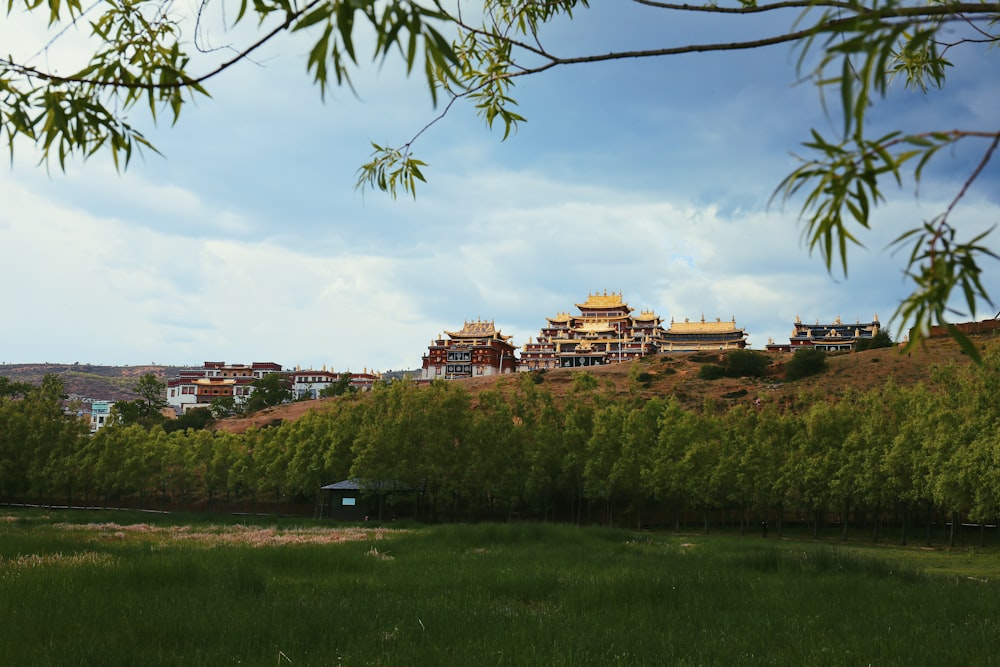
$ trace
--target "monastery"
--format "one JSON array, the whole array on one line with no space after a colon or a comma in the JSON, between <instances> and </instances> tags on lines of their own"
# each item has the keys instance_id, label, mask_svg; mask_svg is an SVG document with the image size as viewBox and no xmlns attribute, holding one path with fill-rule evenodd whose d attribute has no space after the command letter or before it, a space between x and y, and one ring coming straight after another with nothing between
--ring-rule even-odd
<instances>
[{"instance_id":1,"label":"monastery","mask_svg":"<svg viewBox=\"0 0 1000 667\"><path fill-rule=\"evenodd\" d=\"M813 347L829 352L833 351L852 350L859 339L870 339L880 331L879 315L875 314L872 322L866 323L844 324L838 315L832 323L822 324L817 320L814 325L805 325L797 315L796 317L788 344L776 344L771 338L765 348L770 351L793 351L801 347Z\"/></svg>"},{"instance_id":2,"label":"monastery","mask_svg":"<svg viewBox=\"0 0 1000 667\"><path fill-rule=\"evenodd\" d=\"M665 333L662 327L662 319L651 311L642 311L636 316L619 293L589 294L585 303L576 304L580 315L562 313L547 318L547 323L533 342L525 343L517 370L526 371L555 368L577 368L629 361L657 351Z\"/></svg>"},{"instance_id":3,"label":"monastery","mask_svg":"<svg viewBox=\"0 0 1000 667\"><path fill-rule=\"evenodd\" d=\"M431 341L427 354L422 357L421 381L428 381L436 379L452 379L495 375L517 371L515 347L511 340L512 336L504 335L496 329L493 321L477 320L473 322L466 321L460 331L445 332L439 337Z\"/></svg>"},{"instance_id":4,"label":"monastery","mask_svg":"<svg viewBox=\"0 0 1000 667\"><path fill-rule=\"evenodd\" d=\"M747 346L745 329L736 327L735 317L730 321L724 322L718 317L714 322L706 321L703 314L699 322L691 322L687 319L680 323L672 321L670 327L664 334L660 352L688 352L742 349Z\"/></svg>"}]
</instances>

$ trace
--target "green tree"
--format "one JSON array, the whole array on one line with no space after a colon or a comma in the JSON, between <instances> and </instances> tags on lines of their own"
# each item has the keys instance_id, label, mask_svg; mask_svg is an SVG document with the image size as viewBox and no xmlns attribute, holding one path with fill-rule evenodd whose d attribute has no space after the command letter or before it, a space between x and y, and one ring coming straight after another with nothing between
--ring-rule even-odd
<instances>
[{"instance_id":1,"label":"green tree","mask_svg":"<svg viewBox=\"0 0 1000 667\"><path fill-rule=\"evenodd\" d=\"M746 349L734 350L727 353L725 359L725 374L729 377L762 377L767 373L767 369L770 364L770 359L762 352Z\"/></svg>"},{"instance_id":2,"label":"green tree","mask_svg":"<svg viewBox=\"0 0 1000 667\"><path fill-rule=\"evenodd\" d=\"M255 380L251 385L253 391L245 403L244 412L254 412L290 401L293 397L288 377L281 373L267 373L262 377Z\"/></svg>"},{"instance_id":3,"label":"green tree","mask_svg":"<svg viewBox=\"0 0 1000 667\"><path fill-rule=\"evenodd\" d=\"M168 405L166 398L166 384L150 372L141 376L137 382L135 388L135 392L140 396L140 400L144 403L144 412L146 416L156 413Z\"/></svg>"},{"instance_id":4,"label":"green tree","mask_svg":"<svg viewBox=\"0 0 1000 667\"><path fill-rule=\"evenodd\" d=\"M191 429L198 430L206 428L214 422L213 413L211 409L202 407L188 410L176 419L168 420L163 423L164 430L169 433L173 431Z\"/></svg>"},{"instance_id":5,"label":"green tree","mask_svg":"<svg viewBox=\"0 0 1000 667\"><path fill-rule=\"evenodd\" d=\"M212 417L216 419L222 419L239 414L240 410L243 406L237 402L235 396L221 396L212 400L208 409Z\"/></svg>"},{"instance_id":6,"label":"green tree","mask_svg":"<svg viewBox=\"0 0 1000 667\"><path fill-rule=\"evenodd\" d=\"M549 47L548 30L589 7L589 0L483 0L480 12L431 0L306 0L255 0L223 20L257 23L258 37L197 69L187 49L200 43L209 19L201 6L193 17L159 0L113 1L87 9L92 51L80 69L61 70L9 57L0 60L0 130L12 152L18 136L36 144L45 159L64 165L68 157L108 150L117 165L127 165L134 152L152 147L143 132L129 121L129 112L138 104L177 120L186 103L204 94L219 75L252 56L262 44L288 33L305 34L312 44L304 63L323 96L331 85L351 86L351 74L362 58L361 45L370 42L373 63L398 53L409 72L422 72L432 99L445 103L443 116L458 102L469 102L490 127L498 126L506 140L524 119L511 92L516 80L562 67L621 60L661 59L707 52L734 52L780 46L799 50L799 72L789 78L813 81L823 98L839 99L835 130L811 131L799 166L778 186L775 194L785 201L801 196L806 245L820 254L829 271L838 263L846 274L849 245L859 244L860 232L876 224L875 210L885 199L885 185L901 184L906 176L919 183L930 162L958 144L979 144L980 159L945 210L900 232L895 243L908 252L913 291L897 309L900 330L912 322L917 334L926 334L931 324L947 322L950 297L957 292L974 316L979 298L990 302L981 278L981 259L996 256L984 243L984 235L961 238L952 214L993 156L1000 139L1000 129L906 128L872 137L872 109L897 86L924 92L930 104L942 98L951 50L988 47L996 42L1000 4L989 2L906 3L869 0L830 0L763 3L751 0L699 5L637 0L647 12L667 14L676 21L725 18L759 26L762 14L773 32L744 39L646 45L614 51L599 46L565 55ZM358 186L413 194L426 164L413 154L413 144L428 127L401 145L374 143L372 159L360 168ZM8 18L16 8L47 13L53 40L86 12L80 0L8 2ZM972 355L976 353L962 333L951 330Z\"/></svg>"},{"instance_id":7,"label":"green tree","mask_svg":"<svg viewBox=\"0 0 1000 667\"><path fill-rule=\"evenodd\" d=\"M0 375L0 398L6 397L13 398L26 395L34 386L28 383L13 381L6 377Z\"/></svg>"},{"instance_id":8,"label":"green tree","mask_svg":"<svg viewBox=\"0 0 1000 667\"><path fill-rule=\"evenodd\" d=\"M894 345L888 330L881 329L870 338L864 338L858 339L855 345L855 351L862 351L872 349L886 348Z\"/></svg>"},{"instance_id":9,"label":"green tree","mask_svg":"<svg viewBox=\"0 0 1000 667\"><path fill-rule=\"evenodd\" d=\"M140 377L133 388L140 398L130 401L118 401L114 403L111 417L109 422L113 424L132 425L137 424L149 428L162 424L166 418L161 414L161 410L168 405L165 393L166 385L152 373L146 373Z\"/></svg>"},{"instance_id":10,"label":"green tree","mask_svg":"<svg viewBox=\"0 0 1000 667\"><path fill-rule=\"evenodd\" d=\"M785 364L785 375L788 380L795 380L812 375L818 374L822 372L826 369L826 353L822 350L812 347L804 347L797 350Z\"/></svg>"},{"instance_id":11,"label":"green tree","mask_svg":"<svg viewBox=\"0 0 1000 667\"><path fill-rule=\"evenodd\" d=\"M356 388L351 386L352 376L350 372L344 372L339 375L337 381L325 387L319 391L319 397L323 398L339 396L356 391Z\"/></svg>"},{"instance_id":12,"label":"green tree","mask_svg":"<svg viewBox=\"0 0 1000 667\"><path fill-rule=\"evenodd\" d=\"M584 492L588 498L603 500L606 506L606 518L609 526L613 525L615 503L626 491L615 473L615 467L622 456L628 412L627 408L621 401L608 404L596 411L593 416L592 430L585 446L585 462L583 468L583 480Z\"/></svg>"}]
</instances>

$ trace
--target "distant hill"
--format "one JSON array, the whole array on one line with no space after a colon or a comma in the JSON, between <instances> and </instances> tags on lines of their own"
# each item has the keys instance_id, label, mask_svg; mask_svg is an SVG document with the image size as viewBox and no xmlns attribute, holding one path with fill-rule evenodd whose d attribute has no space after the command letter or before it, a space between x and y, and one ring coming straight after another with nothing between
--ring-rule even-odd
<instances>
[{"instance_id":1,"label":"distant hill","mask_svg":"<svg viewBox=\"0 0 1000 667\"><path fill-rule=\"evenodd\" d=\"M152 373L162 380L177 374L181 367L152 365L134 366L102 366L86 364L63 364L38 363L34 364L0 364L0 375L14 381L40 385L45 374L53 374L58 376L64 381L66 394L75 399L107 400L114 401L135 399L139 396L132 390L138 378L147 373Z\"/></svg>"}]
</instances>

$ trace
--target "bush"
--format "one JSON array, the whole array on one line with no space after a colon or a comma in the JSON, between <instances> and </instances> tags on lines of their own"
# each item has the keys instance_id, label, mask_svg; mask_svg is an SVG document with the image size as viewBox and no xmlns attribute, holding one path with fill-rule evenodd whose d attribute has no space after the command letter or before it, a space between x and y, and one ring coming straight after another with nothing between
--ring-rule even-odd
<instances>
[{"instance_id":1,"label":"bush","mask_svg":"<svg viewBox=\"0 0 1000 667\"><path fill-rule=\"evenodd\" d=\"M791 359L785 365L785 374L787 379L794 380L813 375L823 372L826 368L826 352L812 347L801 348L794 353Z\"/></svg>"},{"instance_id":2,"label":"bush","mask_svg":"<svg viewBox=\"0 0 1000 667\"><path fill-rule=\"evenodd\" d=\"M704 364L699 368L698 377L705 380L715 380L725 376L726 372L725 368L717 364Z\"/></svg>"},{"instance_id":3,"label":"bush","mask_svg":"<svg viewBox=\"0 0 1000 667\"><path fill-rule=\"evenodd\" d=\"M726 355L725 362L726 375L730 377L761 377L765 375L770 362L769 358L765 355L751 350L741 349L743 350L733 350Z\"/></svg>"},{"instance_id":4,"label":"bush","mask_svg":"<svg viewBox=\"0 0 1000 667\"><path fill-rule=\"evenodd\" d=\"M179 430L193 429L198 430L203 429L215 421L211 411L207 408L195 408L186 412L176 419L164 422L163 427L164 431L168 433Z\"/></svg>"},{"instance_id":5,"label":"bush","mask_svg":"<svg viewBox=\"0 0 1000 667\"><path fill-rule=\"evenodd\" d=\"M892 347L893 343L887 331L880 329L871 339L858 339L855 346L855 351L862 351L870 349L874 349Z\"/></svg>"}]
</instances>

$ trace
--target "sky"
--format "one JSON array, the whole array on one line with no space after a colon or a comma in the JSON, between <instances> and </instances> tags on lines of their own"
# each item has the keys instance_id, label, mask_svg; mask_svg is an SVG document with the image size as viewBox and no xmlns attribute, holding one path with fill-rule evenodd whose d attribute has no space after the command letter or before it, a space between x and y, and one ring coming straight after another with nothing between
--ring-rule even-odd
<instances>
[{"instance_id":1,"label":"sky","mask_svg":"<svg viewBox=\"0 0 1000 667\"><path fill-rule=\"evenodd\" d=\"M128 113L162 153L146 153L118 173L107 154L44 166L35 147L21 141L0 176L0 278L5 286L0 329L0 362L199 365L207 360L243 363L273 361L289 367L387 371L418 368L431 340L472 320L490 320L519 347L536 336L548 317L575 310L592 293L617 292L634 310L654 310L663 320L734 319L754 349L789 339L793 321L889 321L911 288L903 274L908 254L886 248L896 236L941 212L962 188L986 146L972 143L941 153L917 189L908 175L899 189L886 183L886 197L849 256L849 272L831 271L802 244L798 202L771 201L774 190L793 168L812 127L835 137L838 121L825 115L818 91L796 75L797 52L785 45L759 50L571 66L520 79L512 92L526 121L506 140L461 102L418 138L413 151L429 165L415 199L354 190L357 168L369 158L370 144L403 145L438 114L420 76L408 79L398 58L374 65L364 58L352 75L356 92L333 87L323 100L305 69L309 35L285 35L208 84L212 96L188 103L175 125L164 115L154 126L140 108ZM792 26L795 14L735 22L714 17L683 20L651 7L598 0L540 35L552 50L568 55L740 39ZM999 53L979 47L951 50L947 88L922 95L898 89L872 109L873 130L997 129ZM84 53L86 30L72 27L54 41L42 18L15 13L0 19L0 41L6 51L40 66L57 66ZM962 199L952 218L964 236L987 230L1000 219L1000 164L994 159ZM253 24L225 32L220 21L236 5L213 4L202 43L233 48L253 40ZM991 296L1000 297L1000 265L987 261L982 282ZM977 319L995 316L997 308L981 303ZM228 51L195 57L205 65Z\"/></svg>"}]
</instances>

